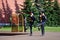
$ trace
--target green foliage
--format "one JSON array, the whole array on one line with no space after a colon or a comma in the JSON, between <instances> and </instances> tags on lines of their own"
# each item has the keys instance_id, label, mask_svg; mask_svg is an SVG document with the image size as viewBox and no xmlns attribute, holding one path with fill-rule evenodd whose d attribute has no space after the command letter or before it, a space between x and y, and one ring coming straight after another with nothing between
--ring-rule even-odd
<instances>
[{"instance_id":1,"label":"green foliage","mask_svg":"<svg viewBox=\"0 0 60 40\"><path fill-rule=\"evenodd\" d=\"M36 6L33 1L31 3L31 0L26 0L25 2L25 6L23 10L22 10L25 14L29 14L29 12L33 12L34 14L34 15L38 14L38 8L37 10Z\"/></svg>"},{"instance_id":2,"label":"green foliage","mask_svg":"<svg viewBox=\"0 0 60 40\"><path fill-rule=\"evenodd\" d=\"M48 19L47 23L45 23L49 26L56 26L60 25L58 21L59 20L60 20L58 16L60 12L59 6L57 0L56 0L53 2L52 2L48 0L48 2L45 1L43 5L44 10L45 8L45 13Z\"/></svg>"},{"instance_id":3,"label":"green foliage","mask_svg":"<svg viewBox=\"0 0 60 40\"><path fill-rule=\"evenodd\" d=\"M35 17L38 20L39 13L40 9L44 9L45 13L47 17L47 22L46 22L46 25L48 25L48 26L60 26L60 23L59 23L60 22L60 18L59 17L60 17L60 8L59 6L57 0L55 0L54 2L51 2L50 0L35 0L35 2L30 0L27 0L25 1L25 6L24 9L22 10L25 14L24 14L25 17L28 17L29 16L29 12L33 12ZM37 21L35 21L35 24L37 23ZM34 5L32 5L34 3ZM39 5L37 5L38 3ZM37 6L36 5L37 5Z\"/></svg>"},{"instance_id":4,"label":"green foliage","mask_svg":"<svg viewBox=\"0 0 60 40\"><path fill-rule=\"evenodd\" d=\"M35 4L34 1L28 0L26 0L25 3L25 5L24 9L21 10L25 13L24 16L28 19L29 14L30 16L29 12L33 12L36 19L39 13L38 9L37 9Z\"/></svg>"}]
</instances>

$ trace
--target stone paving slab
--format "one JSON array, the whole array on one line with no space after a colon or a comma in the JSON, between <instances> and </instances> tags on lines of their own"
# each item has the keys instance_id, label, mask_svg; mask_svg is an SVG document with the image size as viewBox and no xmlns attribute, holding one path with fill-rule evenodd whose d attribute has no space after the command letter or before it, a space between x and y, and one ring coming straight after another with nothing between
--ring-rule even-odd
<instances>
[{"instance_id":1,"label":"stone paving slab","mask_svg":"<svg viewBox=\"0 0 60 40\"><path fill-rule=\"evenodd\" d=\"M40 32L33 32L33 35L31 36L28 35L30 34L26 35L18 35L8 36L4 35L6 36L2 35L4 36L0 36L0 40L60 40L60 32L46 32L44 36L43 35L42 37Z\"/></svg>"}]
</instances>

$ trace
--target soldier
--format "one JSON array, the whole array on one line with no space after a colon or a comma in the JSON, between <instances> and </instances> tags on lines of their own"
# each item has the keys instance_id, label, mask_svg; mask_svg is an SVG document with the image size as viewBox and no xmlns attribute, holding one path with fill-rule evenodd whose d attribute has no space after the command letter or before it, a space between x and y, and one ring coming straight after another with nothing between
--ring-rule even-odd
<instances>
[{"instance_id":1,"label":"soldier","mask_svg":"<svg viewBox=\"0 0 60 40\"><path fill-rule=\"evenodd\" d=\"M42 36L43 36L45 32L44 29L45 22L47 18L46 17L44 13L45 12L41 12L40 19L39 17L40 21L41 28Z\"/></svg>"},{"instance_id":2,"label":"soldier","mask_svg":"<svg viewBox=\"0 0 60 40\"><path fill-rule=\"evenodd\" d=\"M30 31L30 36L32 36L32 25L34 24L35 18L32 12L31 12L29 17L29 21Z\"/></svg>"}]
</instances>

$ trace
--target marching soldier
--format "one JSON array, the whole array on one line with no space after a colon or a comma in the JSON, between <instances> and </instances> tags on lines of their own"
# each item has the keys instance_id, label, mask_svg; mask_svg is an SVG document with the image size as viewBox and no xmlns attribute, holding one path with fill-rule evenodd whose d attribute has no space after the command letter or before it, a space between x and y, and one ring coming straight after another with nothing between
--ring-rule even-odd
<instances>
[{"instance_id":1,"label":"marching soldier","mask_svg":"<svg viewBox=\"0 0 60 40\"><path fill-rule=\"evenodd\" d=\"M32 12L31 12L29 17L29 21L30 31L30 36L32 36L32 25L34 24L35 18Z\"/></svg>"},{"instance_id":2,"label":"marching soldier","mask_svg":"<svg viewBox=\"0 0 60 40\"><path fill-rule=\"evenodd\" d=\"M44 27L46 19L46 17L44 13L45 12L42 12L39 18L41 27L42 37L44 35L45 31L44 32Z\"/></svg>"}]
</instances>

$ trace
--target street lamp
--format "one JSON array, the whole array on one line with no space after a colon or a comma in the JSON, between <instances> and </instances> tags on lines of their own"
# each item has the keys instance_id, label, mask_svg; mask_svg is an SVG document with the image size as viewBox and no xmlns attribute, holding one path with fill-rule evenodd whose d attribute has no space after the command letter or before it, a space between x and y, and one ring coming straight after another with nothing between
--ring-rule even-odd
<instances>
[{"instance_id":1,"label":"street lamp","mask_svg":"<svg viewBox=\"0 0 60 40\"><path fill-rule=\"evenodd\" d=\"M19 30L19 13L17 14L18 18L18 32Z\"/></svg>"}]
</instances>

